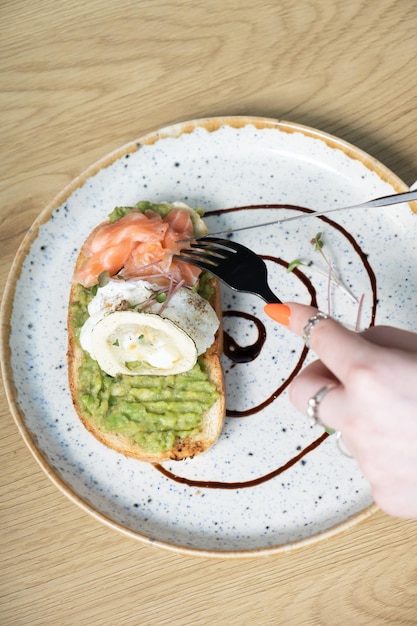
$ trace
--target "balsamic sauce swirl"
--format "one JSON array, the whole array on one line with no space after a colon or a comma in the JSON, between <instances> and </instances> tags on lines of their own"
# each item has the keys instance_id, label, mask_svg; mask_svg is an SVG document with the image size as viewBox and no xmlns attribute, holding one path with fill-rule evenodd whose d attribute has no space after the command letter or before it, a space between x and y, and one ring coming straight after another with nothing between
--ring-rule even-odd
<instances>
[{"instance_id":1,"label":"balsamic sauce swirl","mask_svg":"<svg viewBox=\"0 0 417 626\"><path fill-rule=\"evenodd\" d=\"M171 472L159 464L155 464L155 468L165 476L176 482L193 487L223 489L236 489L254 487L270 480L285 472L325 441L329 435L325 432L287 462L267 474L248 481L228 482L196 480L179 476ZM253 361L259 356L267 337L265 326L259 319L246 312L229 310L222 313L224 317L238 317L252 321L257 329L258 336L255 342L246 346L240 346L225 330L223 334L224 353L235 365ZM372 291L372 301L370 327L375 324L377 304L377 283L375 274L368 260L367 255L353 236L344 227L325 216L319 216L318 218L340 232L359 257L369 278ZM226 412L227 418L242 418L256 414L260 412L276 400L284 391L299 372L308 354L308 349L305 345L294 368L286 380L258 405L242 412L228 407ZM270 204L264 205L245 206L211 211L205 214L213 216L230 212L263 209L292 209L302 212L314 212L310 209L293 205ZM295 268L292 273L304 284L310 295L310 302L312 306L317 306L316 290L310 280L299 268ZM287 261L273 256L261 255L263 259L280 265L285 269L289 266Z\"/></svg>"}]
</instances>

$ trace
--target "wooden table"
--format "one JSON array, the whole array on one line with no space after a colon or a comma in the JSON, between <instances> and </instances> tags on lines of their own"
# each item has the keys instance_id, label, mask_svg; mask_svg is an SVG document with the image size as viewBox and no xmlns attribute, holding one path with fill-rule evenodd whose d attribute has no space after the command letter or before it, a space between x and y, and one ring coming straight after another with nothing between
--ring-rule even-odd
<instances>
[{"instance_id":1,"label":"wooden table","mask_svg":"<svg viewBox=\"0 0 417 626\"><path fill-rule=\"evenodd\" d=\"M44 206L81 171L106 153L151 130L183 120L229 114L261 115L310 125L350 141L379 159L410 185L417 179L416 137L417 119L417 86L414 75L417 52L417 14L413 0L303 0L294 3L281 0L175 0L70 0L4 0L0 1L1 194L1 288L23 235ZM1 510L0 623L4 625L194 625L342 625L417 624L417 584L416 521L399 521L380 512L341 535L290 554L250 560L213 560L160 551L122 536L93 519L63 496L42 472L20 437L3 393L1 397Z\"/></svg>"}]
</instances>

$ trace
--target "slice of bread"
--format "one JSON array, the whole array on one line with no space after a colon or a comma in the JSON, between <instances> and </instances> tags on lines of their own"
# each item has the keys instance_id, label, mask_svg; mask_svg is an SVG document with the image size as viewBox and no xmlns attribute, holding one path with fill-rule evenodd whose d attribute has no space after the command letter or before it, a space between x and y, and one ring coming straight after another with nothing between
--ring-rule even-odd
<instances>
[{"instance_id":1,"label":"slice of bread","mask_svg":"<svg viewBox=\"0 0 417 626\"><path fill-rule=\"evenodd\" d=\"M222 352L222 336L220 290L218 281L214 277L210 279L214 294L210 302L215 310L220 321L220 326L216 334L214 342L206 352L199 357L209 381L216 387L218 394L217 398L209 409L203 412L201 426L199 432L182 439L177 438L172 449L155 452L143 449L134 439L117 431L100 428L87 412L83 411L79 396L80 383L79 372L85 354L76 337L73 308L72 304L76 301L78 291L76 283L71 286L68 314L68 351L67 355L70 389L73 403L78 416L86 428L99 440L105 445L127 456L143 461L153 463L159 463L170 460L180 460L193 457L209 449L217 440L221 433L224 424L225 414L225 395L223 371L220 362L220 356ZM78 269L83 262L84 258L81 251L78 257L74 271ZM128 380L130 376L124 376L124 381Z\"/></svg>"}]
</instances>

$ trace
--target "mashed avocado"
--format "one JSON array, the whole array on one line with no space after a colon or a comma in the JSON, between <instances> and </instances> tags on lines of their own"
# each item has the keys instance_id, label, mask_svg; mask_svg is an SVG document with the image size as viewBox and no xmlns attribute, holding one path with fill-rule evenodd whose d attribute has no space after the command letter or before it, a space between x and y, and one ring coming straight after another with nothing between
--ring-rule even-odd
<instances>
[{"instance_id":1,"label":"mashed avocado","mask_svg":"<svg viewBox=\"0 0 417 626\"><path fill-rule=\"evenodd\" d=\"M102 430L120 433L129 436L145 450L149 452L158 452L171 449L178 438L185 438L199 432L201 425L202 413L212 405L218 396L215 386L209 381L203 367L198 363L189 372L170 376L131 376L121 375L113 378L105 374L89 355L85 355L79 370L79 401L82 411Z\"/></svg>"},{"instance_id":2,"label":"mashed avocado","mask_svg":"<svg viewBox=\"0 0 417 626\"><path fill-rule=\"evenodd\" d=\"M198 433L201 427L202 416L214 403L219 395L215 385L210 382L202 362L198 361L190 371L179 374L164 376L136 376L122 375L111 377L101 370L96 361L84 351L78 374L78 400L82 411L100 430L127 435L147 452L161 452L173 448L178 438L184 438ZM78 284L71 308L74 335L78 343L81 328L88 317L88 304L96 292L96 287L87 289ZM198 292L208 300L212 294L209 275L203 273L199 282Z\"/></svg>"}]
</instances>

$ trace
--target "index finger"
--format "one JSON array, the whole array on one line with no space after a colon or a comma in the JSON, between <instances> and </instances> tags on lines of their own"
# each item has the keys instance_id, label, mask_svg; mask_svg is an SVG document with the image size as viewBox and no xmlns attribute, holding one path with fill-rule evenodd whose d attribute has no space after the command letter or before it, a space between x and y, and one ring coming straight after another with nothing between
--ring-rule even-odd
<instances>
[{"instance_id":1,"label":"index finger","mask_svg":"<svg viewBox=\"0 0 417 626\"><path fill-rule=\"evenodd\" d=\"M369 360L369 351L373 349L372 345L358 334L346 328L340 323L330 317L317 321L311 328L309 335L309 342L310 346L324 364L340 381L344 382L349 371L354 367ZM299 336L303 337L310 319L318 313L317 309L313 307L296 303L284 303L283 305L267 304L264 308L266 314L273 319L282 323Z\"/></svg>"}]
</instances>

